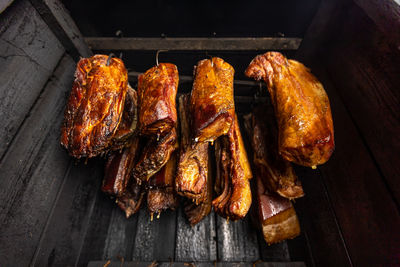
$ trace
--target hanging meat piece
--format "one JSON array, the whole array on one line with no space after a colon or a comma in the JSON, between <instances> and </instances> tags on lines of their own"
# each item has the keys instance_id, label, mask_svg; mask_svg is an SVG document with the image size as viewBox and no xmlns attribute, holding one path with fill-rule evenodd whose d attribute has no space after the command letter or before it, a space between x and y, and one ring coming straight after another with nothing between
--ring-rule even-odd
<instances>
[{"instance_id":1,"label":"hanging meat piece","mask_svg":"<svg viewBox=\"0 0 400 267\"><path fill-rule=\"evenodd\" d=\"M143 188L137 184L135 180L131 178L132 169L135 161L136 154L138 150L139 141L137 137L134 137L129 147L124 148L122 152L117 151L111 152L106 163L105 170L105 175L102 186L102 191L112 196L116 197L116 201L118 205L126 214L127 218L138 211L140 207L143 198L144 192Z\"/></svg>"},{"instance_id":2,"label":"hanging meat piece","mask_svg":"<svg viewBox=\"0 0 400 267\"><path fill-rule=\"evenodd\" d=\"M195 68L194 75L194 81L190 99L190 107L192 118L191 126L192 134L192 138L197 142L212 142L222 135L226 134L229 130L233 121L235 112L234 105L233 80L234 76L234 68L220 58L214 57L211 59L206 59L199 62Z\"/></svg>"},{"instance_id":3,"label":"hanging meat piece","mask_svg":"<svg viewBox=\"0 0 400 267\"><path fill-rule=\"evenodd\" d=\"M143 181L148 181L150 177L160 170L168 161L173 151L175 151L178 146L177 133L175 128L174 128L164 136L149 138L141 138L140 142L144 144L144 145L133 171L133 177L140 183Z\"/></svg>"},{"instance_id":4,"label":"hanging meat piece","mask_svg":"<svg viewBox=\"0 0 400 267\"><path fill-rule=\"evenodd\" d=\"M128 88L125 100L124 109L122 116L121 122L114 136L113 135L111 150L119 150L123 148L129 141L132 136L136 133L137 117L137 92L132 88L128 84Z\"/></svg>"},{"instance_id":5,"label":"hanging meat piece","mask_svg":"<svg viewBox=\"0 0 400 267\"><path fill-rule=\"evenodd\" d=\"M174 210L179 206L179 201L177 196L173 189L175 179L176 169L176 153L173 153L170 158L166 165L158 172L150 178L149 183L150 188L149 188L147 196L147 205L152 219L154 212L158 214L157 219L161 212L165 210L170 209Z\"/></svg>"},{"instance_id":6,"label":"hanging meat piece","mask_svg":"<svg viewBox=\"0 0 400 267\"><path fill-rule=\"evenodd\" d=\"M245 128L250 139L253 150L253 160L255 168L257 168L260 178L267 189L271 192L276 192L281 196L290 199L298 198L304 196L303 188L294 171L290 163L279 155L278 150L278 130L274 118L273 109L265 105L260 105L253 110L252 114L246 115L245 118Z\"/></svg>"},{"instance_id":7,"label":"hanging meat piece","mask_svg":"<svg viewBox=\"0 0 400 267\"><path fill-rule=\"evenodd\" d=\"M267 52L254 58L245 72L247 76L259 80L263 79L267 85L275 111L279 132L279 153L287 160L301 165L315 168L317 165L325 163L330 157L334 149L334 136L333 125L330 106L328 97L322 85L303 64L293 60L288 60L281 54L277 52Z\"/></svg>"},{"instance_id":8,"label":"hanging meat piece","mask_svg":"<svg viewBox=\"0 0 400 267\"><path fill-rule=\"evenodd\" d=\"M277 243L285 240L294 238L300 234L300 225L294 208L291 202L287 199L265 190L262 180L256 169L255 173L256 179L257 200L256 203L257 207L259 224L260 224L265 241L269 244Z\"/></svg>"},{"instance_id":9,"label":"hanging meat piece","mask_svg":"<svg viewBox=\"0 0 400 267\"><path fill-rule=\"evenodd\" d=\"M179 97L179 111L181 134L180 154L178 164L178 168L175 185L176 192L181 195L193 200L198 204L204 200L206 193L208 166L208 154L209 146L207 142L199 142L192 145L191 139L190 122L189 99L189 95L183 95Z\"/></svg>"},{"instance_id":10,"label":"hanging meat piece","mask_svg":"<svg viewBox=\"0 0 400 267\"><path fill-rule=\"evenodd\" d=\"M231 128L229 131L227 136L222 136L217 141L216 148L217 170L216 185L217 193L221 194L215 199L213 201L214 210L222 216L234 220L241 219L245 217L251 205L252 199L249 180L253 177L240 131L239 124L236 115Z\"/></svg>"},{"instance_id":11,"label":"hanging meat piece","mask_svg":"<svg viewBox=\"0 0 400 267\"><path fill-rule=\"evenodd\" d=\"M122 61L117 58L110 58L105 55L96 55L89 58L83 58L78 62L73 85L65 111L61 137L61 143L68 151L70 155L77 158L86 157L93 157L98 155L107 151L112 142L112 139L121 121L127 88L127 71Z\"/></svg>"},{"instance_id":12,"label":"hanging meat piece","mask_svg":"<svg viewBox=\"0 0 400 267\"><path fill-rule=\"evenodd\" d=\"M208 160L207 169L208 167L207 178L207 184L204 197L201 203L199 204L190 199L187 200L185 204L184 211L192 227L198 223L210 213L212 208L213 188L212 183L213 185L213 181L211 171L210 163Z\"/></svg>"},{"instance_id":13,"label":"hanging meat piece","mask_svg":"<svg viewBox=\"0 0 400 267\"><path fill-rule=\"evenodd\" d=\"M176 127L177 120L176 101L176 97L179 80L177 67L173 64L167 63L161 63L147 71L138 77L138 91L139 113L139 120L140 134L148 136L157 135L161 136L166 134Z\"/></svg>"}]
</instances>

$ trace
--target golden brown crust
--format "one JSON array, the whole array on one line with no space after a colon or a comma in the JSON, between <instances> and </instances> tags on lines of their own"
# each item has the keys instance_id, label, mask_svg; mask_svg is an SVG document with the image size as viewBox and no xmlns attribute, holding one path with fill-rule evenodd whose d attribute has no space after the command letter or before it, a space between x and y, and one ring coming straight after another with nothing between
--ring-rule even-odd
<instances>
[{"instance_id":1,"label":"golden brown crust","mask_svg":"<svg viewBox=\"0 0 400 267\"><path fill-rule=\"evenodd\" d=\"M132 176L140 183L143 181L148 181L150 177L159 171L168 161L173 151L175 151L178 146L177 133L174 127L171 132L167 133L166 135L159 138L142 138L141 141L144 145L139 158L135 165Z\"/></svg>"},{"instance_id":2,"label":"golden brown crust","mask_svg":"<svg viewBox=\"0 0 400 267\"><path fill-rule=\"evenodd\" d=\"M193 139L199 142L210 141L214 141L220 136L226 134L229 130L233 120L234 114L234 101L233 86L234 70L232 66L225 62L220 58L215 57L210 60L206 59L199 62L196 67L194 81L190 99L190 106L192 118L192 123Z\"/></svg>"},{"instance_id":3,"label":"golden brown crust","mask_svg":"<svg viewBox=\"0 0 400 267\"><path fill-rule=\"evenodd\" d=\"M281 54L277 52L267 52L254 58L247 69L245 74L249 77L259 80L263 79L267 83L272 102L274 106L279 132L279 152L286 159L301 165L313 167L317 165L325 163L331 155L334 149L334 136L333 125L330 106L328 97L322 85L303 64L293 60L288 60Z\"/></svg>"},{"instance_id":4,"label":"golden brown crust","mask_svg":"<svg viewBox=\"0 0 400 267\"><path fill-rule=\"evenodd\" d=\"M62 129L61 138L61 144L68 150L70 155L77 158L84 157L93 157L104 152L108 149L112 139L120 123L127 89L127 71L122 61L117 58L110 59L110 63L107 67L107 62L108 56L104 55L96 55L89 58L83 58L78 62L72 90L66 107Z\"/></svg>"},{"instance_id":5,"label":"golden brown crust","mask_svg":"<svg viewBox=\"0 0 400 267\"><path fill-rule=\"evenodd\" d=\"M232 126L228 133L228 136L223 136L216 140L217 175L216 179L217 191L223 190L220 194L212 203L216 212L222 216L234 220L241 219L245 217L252 203L252 199L249 179L252 179L252 174L240 131L237 116L235 116Z\"/></svg>"},{"instance_id":6,"label":"golden brown crust","mask_svg":"<svg viewBox=\"0 0 400 267\"><path fill-rule=\"evenodd\" d=\"M143 135L163 135L176 127L177 120L176 101L176 97L179 80L177 67L173 64L167 63L161 63L148 70L143 74L138 77L138 91L139 113L139 123L140 133Z\"/></svg>"},{"instance_id":7,"label":"golden brown crust","mask_svg":"<svg viewBox=\"0 0 400 267\"><path fill-rule=\"evenodd\" d=\"M189 99L189 95L182 95L179 99L179 111L181 131L181 141L179 161L175 185L176 192L181 195L191 199L195 199L197 203L201 203L205 196L207 180L208 166L208 154L209 146L207 142L202 142L192 145L190 137L190 124Z\"/></svg>"},{"instance_id":8,"label":"golden brown crust","mask_svg":"<svg viewBox=\"0 0 400 267\"><path fill-rule=\"evenodd\" d=\"M253 156L254 166L258 171L263 182L270 192L275 192L283 197L291 199L302 197L304 194L302 186L290 163L279 155L278 150L278 132L273 112L267 105L262 105L255 108L252 114L245 116L245 127L250 138L253 151Z\"/></svg>"},{"instance_id":9,"label":"golden brown crust","mask_svg":"<svg viewBox=\"0 0 400 267\"><path fill-rule=\"evenodd\" d=\"M137 92L132 88L128 85L128 89L126 94L124 108L121 121L116 132L113 137L112 141L111 150L119 150L126 146L132 138L131 137L136 133L137 117L138 117L137 112L138 105L137 102Z\"/></svg>"}]
</instances>

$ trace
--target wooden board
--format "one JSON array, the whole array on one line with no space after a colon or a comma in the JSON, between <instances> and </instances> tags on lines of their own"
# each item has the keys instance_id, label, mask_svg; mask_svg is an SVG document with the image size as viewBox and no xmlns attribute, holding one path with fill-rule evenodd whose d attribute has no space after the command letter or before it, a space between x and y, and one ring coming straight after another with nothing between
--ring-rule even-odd
<instances>
[{"instance_id":1,"label":"wooden board","mask_svg":"<svg viewBox=\"0 0 400 267\"><path fill-rule=\"evenodd\" d=\"M362 11L357 5L347 9L341 16L346 17L352 17L353 23L349 26L337 26L333 31L342 40L334 46L327 48L331 51L327 54L327 70L344 104L368 148L371 155L388 184L398 206L400 207L400 184L398 180L400 173L400 159L398 155L400 150L400 91L398 87L400 80L400 50L390 44L391 35L386 36L381 33L378 28ZM353 58L349 62L348 58Z\"/></svg>"},{"instance_id":2,"label":"wooden board","mask_svg":"<svg viewBox=\"0 0 400 267\"><path fill-rule=\"evenodd\" d=\"M218 251L218 260L221 261L230 261L228 262L241 261L250 262L260 260L259 249L256 230L251 226L249 216L247 216L243 219L235 222L228 222L223 218L217 215L217 229Z\"/></svg>"},{"instance_id":3,"label":"wooden board","mask_svg":"<svg viewBox=\"0 0 400 267\"><path fill-rule=\"evenodd\" d=\"M84 40L82 35L67 11L63 5L60 0L30 0L30 1L39 13L55 35L67 50L73 58L77 61L82 57L88 57L92 55L91 51Z\"/></svg>"},{"instance_id":4,"label":"wooden board","mask_svg":"<svg viewBox=\"0 0 400 267\"><path fill-rule=\"evenodd\" d=\"M51 211L54 202L57 198L59 189L65 182L64 177L71 160L59 144L60 130L66 98L65 93L69 91L75 67L72 59L68 56L64 56L53 77L44 90L42 96L31 110L31 115L24 122L15 138L15 142L11 146L0 165L1 178L0 183L1 190L0 195L0 252L0 260L3 266L28 265L35 251L43 230L46 224L48 215Z\"/></svg>"},{"instance_id":5,"label":"wooden board","mask_svg":"<svg viewBox=\"0 0 400 267\"><path fill-rule=\"evenodd\" d=\"M171 51L175 50L179 51L190 50L212 50L216 51L255 50L259 50L263 51L270 50L297 50L301 42L301 38L268 37L248 38L166 38L123 38L101 37L87 37L85 39L91 49L96 50L156 50L167 50Z\"/></svg>"},{"instance_id":6,"label":"wooden board","mask_svg":"<svg viewBox=\"0 0 400 267\"><path fill-rule=\"evenodd\" d=\"M162 212L160 217L158 220L155 214L152 222L150 219L150 215L146 208L142 208L139 212L138 217L137 227L132 258L133 261L151 261L155 260L162 261L169 261L174 259L175 245L176 220L177 212L168 210L169 211Z\"/></svg>"},{"instance_id":7,"label":"wooden board","mask_svg":"<svg viewBox=\"0 0 400 267\"><path fill-rule=\"evenodd\" d=\"M215 226L216 219L214 212L210 213L209 215L196 225L192 227L185 216L183 209L179 209L177 221L175 256L175 261L183 262L190 261L200 262L207 261L211 262L217 260L216 224Z\"/></svg>"},{"instance_id":8,"label":"wooden board","mask_svg":"<svg viewBox=\"0 0 400 267\"><path fill-rule=\"evenodd\" d=\"M100 187L103 175L103 160L99 159L92 159L86 164L82 162L76 164L72 164L65 179L67 179L61 191L52 211L49 216L48 227L45 228L35 254L31 262L32 265L40 266L49 265L76 265L81 251L90 220L96 201L96 197Z\"/></svg>"},{"instance_id":9,"label":"wooden board","mask_svg":"<svg viewBox=\"0 0 400 267\"><path fill-rule=\"evenodd\" d=\"M0 18L0 118L2 125L0 129L0 160L9 146L22 123L29 115L30 109L38 98L45 85L64 52L64 49L57 39L42 20L39 15L29 2L25 1L17 1L5 11Z\"/></svg>"},{"instance_id":10,"label":"wooden board","mask_svg":"<svg viewBox=\"0 0 400 267\"><path fill-rule=\"evenodd\" d=\"M121 265L125 267L147 267L151 266L164 267L222 267L268 267L305 267L304 262L262 262L260 261L252 263L236 262L205 262L201 263L181 262L159 262L155 261L151 262L138 262L104 261L92 261L86 266L91 267L120 267Z\"/></svg>"}]
</instances>

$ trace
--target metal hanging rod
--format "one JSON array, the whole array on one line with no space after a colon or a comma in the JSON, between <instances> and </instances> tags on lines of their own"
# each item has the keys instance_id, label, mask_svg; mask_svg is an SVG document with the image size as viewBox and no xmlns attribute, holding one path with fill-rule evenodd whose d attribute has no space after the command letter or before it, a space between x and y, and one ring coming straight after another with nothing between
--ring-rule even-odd
<instances>
[{"instance_id":1,"label":"metal hanging rod","mask_svg":"<svg viewBox=\"0 0 400 267\"><path fill-rule=\"evenodd\" d=\"M171 51L182 50L190 51L202 50L232 51L269 50L297 50L302 40L301 38L271 37L247 38L167 38L138 38L90 37L86 37L85 40L92 50L167 50Z\"/></svg>"}]
</instances>

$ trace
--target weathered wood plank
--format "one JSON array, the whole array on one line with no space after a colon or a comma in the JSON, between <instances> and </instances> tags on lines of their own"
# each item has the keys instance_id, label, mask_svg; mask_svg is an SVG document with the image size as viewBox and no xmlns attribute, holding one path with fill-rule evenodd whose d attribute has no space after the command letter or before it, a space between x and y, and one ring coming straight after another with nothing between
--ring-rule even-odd
<instances>
[{"instance_id":1,"label":"weathered wood plank","mask_svg":"<svg viewBox=\"0 0 400 267\"><path fill-rule=\"evenodd\" d=\"M147 208L142 208L136 216L138 216L137 228L134 245L132 259L134 261L168 261L174 259L175 241L176 219L177 213L169 210L161 213L160 219L157 219L155 215L153 221L150 221L150 215Z\"/></svg>"},{"instance_id":2,"label":"weathered wood plank","mask_svg":"<svg viewBox=\"0 0 400 267\"><path fill-rule=\"evenodd\" d=\"M75 62L79 60L80 56L84 57L88 57L92 55L91 51L84 40L83 37L75 23L62 3L58 0L30 0L30 1L59 40L75 60Z\"/></svg>"},{"instance_id":3,"label":"weathered wood plank","mask_svg":"<svg viewBox=\"0 0 400 267\"><path fill-rule=\"evenodd\" d=\"M278 38L270 37L246 38L123 38L101 37L87 37L85 39L91 49L96 50L167 50L171 51L176 50L221 50L225 51L246 50L296 50L299 46L301 42L301 38L286 38L282 37Z\"/></svg>"},{"instance_id":4,"label":"weathered wood plank","mask_svg":"<svg viewBox=\"0 0 400 267\"><path fill-rule=\"evenodd\" d=\"M86 266L89 261L100 260L104 260L103 256L103 252L108 236L108 229L112 220L113 209L115 204L109 197L99 190L96 197L97 200L94 207L92 215L91 214L89 225L78 261L78 266Z\"/></svg>"},{"instance_id":5,"label":"weathered wood plank","mask_svg":"<svg viewBox=\"0 0 400 267\"><path fill-rule=\"evenodd\" d=\"M387 36L383 35L375 24L364 14L360 8L355 5L343 12L342 17L351 17L353 22L350 26L337 26L333 32L342 40L335 45L337 46L328 47L327 60L327 71L330 76L354 122L364 139L379 167L385 179L388 183L399 206L400 206L400 184L398 180L400 173L400 160L398 156L400 149L400 91L398 87L400 83L400 50L390 45L391 35Z\"/></svg>"},{"instance_id":6,"label":"weathered wood plank","mask_svg":"<svg viewBox=\"0 0 400 267\"><path fill-rule=\"evenodd\" d=\"M125 213L113 202L114 206L110 224L106 241L103 252L103 259L113 259L122 258L127 261L132 260L132 253L134 245L135 237L137 228L138 214L132 215L128 220L125 216Z\"/></svg>"},{"instance_id":7,"label":"weathered wood plank","mask_svg":"<svg viewBox=\"0 0 400 267\"><path fill-rule=\"evenodd\" d=\"M400 249L400 232L392 230L400 225L400 215L397 207L371 157L337 93L325 74L323 67L311 64L311 68L315 66L314 71L324 84L330 98L336 129L346 129L335 131L335 137L336 149L329 162L319 167L324 181L342 232L349 254L354 265L385 264L399 263L397 256Z\"/></svg>"},{"instance_id":8,"label":"weathered wood plank","mask_svg":"<svg viewBox=\"0 0 400 267\"><path fill-rule=\"evenodd\" d=\"M83 162L71 166L64 185L49 219L48 226L43 232L41 239L31 264L35 266L60 265L64 266L77 264L79 255L82 249L84 239L88 228L88 224L96 201L96 196L100 188L103 175L103 167L104 163L102 159L92 159L86 164Z\"/></svg>"},{"instance_id":9,"label":"weathered wood plank","mask_svg":"<svg viewBox=\"0 0 400 267\"><path fill-rule=\"evenodd\" d=\"M31 116L26 119L8 152L0 165L1 178L0 183L1 190L0 195L0 252L0 260L5 266L22 265L28 265L35 251L48 216L61 186L70 161L68 156L59 144L60 129L66 100L65 93L70 90L75 64L69 56L65 56L55 71L52 79L47 85L41 97L31 111Z\"/></svg>"},{"instance_id":10,"label":"weathered wood plank","mask_svg":"<svg viewBox=\"0 0 400 267\"><path fill-rule=\"evenodd\" d=\"M14 0L4 0L0 2L0 14L4 11L5 11L7 7L11 5Z\"/></svg>"},{"instance_id":11,"label":"weathered wood plank","mask_svg":"<svg viewBox=\"0 0 400 267\"><path fill-rule=\"evenodd\" d=\"M217 215L217 228L218 250L218 261L239 261L250 262L255 261L260 259L258 242L256 230L251 226L249 216L247 216L243 219L235 222L228 222L223 218Z\"/></svg>"},{"instance_id":12,"label":"weathered wood plank","mask_svg":"<svg viewBox=\"0 0 400 267\"><path fill-rule=\"evenodd\" d=\"M304 197L296 200L295 207L300 221L302 232L306 233L308 238L312 259L316 266L353 266L349 258L344 240L342 239L340 226L337 223L333 208L328 197L322 178L318 171L303 167L296 166L295 171L302 182L303 188L306 193Z\"/></svg>"},{"instance_id":13,"label":"weathered wood plank","mask_svg":"<svg viewBox=\"0 0 400 267\"><path fill-rule=\"evenodd\" d=\"M211 262L217 260L217 248L216 237L215 216L213 212L196 225L192 227L188 222L185 216L183 209L179 209L178 213L175 254L175 261L182 262L189 262L193 261L198 262L207 261Z\"/></svg>"},{"instance_id":14,"label":"weathered wood plank","mask_svg":"<svg viewBox=\"0 0 400 267\"><path fill-rule=\"evenodd\" d=\"M255 267L253 266L262 267L305 267L304 262L253 262L249 263L239 262L197 262L193 263L189 262L157 262L124 262L123 265L125 267L148 267L153 265L151 264L157 264L156 267L185 267L189 266L204 267ZM120 267L122 263L117 261L93 261L88 263L88 267L105 267L103 266L112 267Z\"/></svg>"},{"instance_id":15,"label":"weathered wood plank","mask_svg":"<svg viewBox=\"0 0 400 267\"><path fill-rule=\"evenodd\" d=\"M2 123L0 130L0 159L4 154L32 106L35 102L48 79L50 77L64 52L64 49L29 2L25 1L18 1L9 7L0 18L0 120Z\"/></svg>"}]
</instances>

